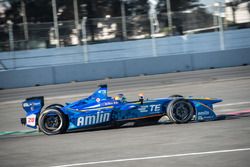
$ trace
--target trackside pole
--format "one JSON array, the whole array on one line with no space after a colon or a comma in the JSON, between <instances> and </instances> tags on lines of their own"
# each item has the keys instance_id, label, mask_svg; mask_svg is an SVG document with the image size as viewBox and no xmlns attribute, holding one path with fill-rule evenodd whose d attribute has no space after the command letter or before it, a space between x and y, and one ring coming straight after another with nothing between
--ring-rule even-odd
<instances>
[{"instance_id":1,"label":"trackside pole","mask_svg":"<svg viewBox=\"0 0 250 167\"><path fill-rule=\"evenodd\" d=\"M225 50L224 41L224 36L223 23L221 13L221 6L222 8L221 3L219 3L219 23L220 37L220 44L221 50Z\"/></svg>"},{"instance_id":2,"label":"trackside pole","mask_svg":"<svg viewBox=\"0 0 250 167\"><path fill-rule=\"evenodd\" d=\"M154 31L153 18L150 14L150 20L151 34L152 49L153 56L156 57L157 57L156 45L154 33L155 29Z\"/></svg>"},{"instance_id":3,"label":"trackside pole","mask_svg":"<svg viewBox=\"0 0 250 167\"><path fill-rule=\"evenodd\" d=\"M21 10L23 22L24 34L26 45L26 49L29 49L29 37L28 30L27 19L26 10L26 6L24 0L21 0Z\"/></svg>"},{"instance_id":4,"label":"trackside pole","mask_svg":"<svg viewBox=\"0 0 250 167\"><path fill-rule=\"evenodd\" d=\"M221 2L218 2L214 3L214 11L217 7L218 17L219 30L220 44L220 48L221 50L225 50L224 41L224 32L223 27L222 12L222 6Z\"/></svg>"},{"instance_id":5,"label":"trackside pole","mask_svg":"<svg viewBox=\"0 0 250 167\"><path fill-rule=\"evenodd\" d=\"M86 27L86 22L87 18L85 17L83 17L82 20L82 33L83 47L84 61L84 63L88 63L88 53L87 42Z\"/></svg>"},{"instance_id":6,"label":"trackside pole","mask_svg":"<svg viewBox=\"0 0 250 167\"><path fill-rule=\"evenodd\" d=\"M79 40L79 22L78 7L78 0L73 0L74 15L75 28L77 31L77 37Z\"/></svg>"},{"instance_id":7,"label":"trackside pole","mask_svg":"<svg viewBox=\"0 0 250 167\"><path fill-rule=\"evenodd\" d=\"M150 23L150 31L152 46L152 51L153 57L157 57L156 43L155 38L155 34L156 30L158 33L159 29L159 24L157 18L156 5L157 7L158 1L159 0L148 0L147 3L148 1L149 8L148 12Z\"/></svg>"},{"instance_id":8,"label":"trackside pole","mask_svg":"<svg viewBox=\"0 0 250 167\"><path fill-rule=\"evenodd\" d=\"M16 61L14 49L14 39L13 26L13 22L10 20L7 21L8 27L9 38L9 42L10 52L8 52L12 55L13 65L13 69L17 68L16 67Z\"/></svg>"},{"instance_id":9,"label":"trackside pole","mask_svg":"<svg viewBox=\"0 0 250 167\"><path fill-rule=\"evenodd\" d=\"M173 35L172 24L172 15L171 8L171 4L170 0L166 0L167 11L168 21L168 25L170 32L169 36L170 35Z\"/></svg>"},{"instance_id":10,"label":"trackside pole","mask_svg":"<svg viewBox=\"0 0 250 167\"><path fill-rule=\"evenodd\" d=\"M56 0L52 0L52 5L53 15L53 19L55 32L56 46L57 47L59 47L60 46L59 39L60 41L59 36L58 22L57 13Z\"/></svg>"},{"instance_id":11,"label":"trackside pole","mask_svg":"<svg viewBox=\"0 0 250 167\"><path fill-rule=\"evenodd\" d=\"M121 10L122 24L122 28L123 40L126 40L127 38L127 32L126 21L126 17L125 6L126 0L121 0Z\"/></svg>"}]
</instances>

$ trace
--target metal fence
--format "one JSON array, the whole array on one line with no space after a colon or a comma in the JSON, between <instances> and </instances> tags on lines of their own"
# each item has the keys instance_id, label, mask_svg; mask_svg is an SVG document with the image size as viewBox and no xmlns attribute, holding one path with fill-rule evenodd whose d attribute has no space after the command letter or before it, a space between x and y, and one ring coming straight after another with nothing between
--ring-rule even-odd
<instances>
[{"instance_id":1,"label":"metal fence","mask_svg":"<svg viewBox=\"0 0 250 167\"><path fill-rule=\"evenodd\" d=\"M88 62L107 61L111 61L119 59L126 59L152 56L164 56L174 54L201 52L238 48L250 47L249 26L250 28L250 16L238 24L219 12L210 7L198 8L189 11L173 12L171 14L173 25L169 26L168 14L163 12L157 14L157 21L152 25L148 15L136 15L123 17L114 17L108 16L104 18L87 19L86 26L82 26L81 21L76 28L74 20L64 21L58 21L59 39L55 37L55 28L53 22L39 23L27 23L27 33L25 36L25 23L14 24L8 23L0 27L0 57L0 69L13 69L34 67L41 66L49 66L59 64L66 64L84 62L83 57L83 51L81 46L86 42L83 35L83 29L86 29L88 49ZM29 50L41 48L56 48L58 43L60 48L52 50L37 50L35 55ZM155 28L152 34L152 26ZM236 29L248 28L241 30Z\"/></svg>"},{"instance_id":2,"label":"metal fence","mask_svg":"<svg viewBox=\"0 0 250 167\"><path fill-rule=\"evenodd\" d=\"M63 21L58 20L59 39L57 39L55 26L53 22L25 23L17 23L13 24L10 22L0 26L0 51L24 50L42 48L51 48L59 46L60 47L74 46L83 44L83 41L81 20L76 27L75 20ZM155 28L154 37L163 37L175 35L181 35L189 33L199 33L219 30L220 23L223 25L223 30L245 26L245 27L249 27L250 18L243 18L246 20L241 20L242 24L234 24L237 22L230 20L230 16L225 13L225 9L217 9L213 6L209 6L205 7L200 7L190 10L180 11L171 13L171 19L172 25L169 25L169 20L168 13L164 12L158 12L157 15L156 22L153 23ZM143 15L136 15L120 17L112 17L108 15L104 18L95 18L87 19L86 25L87 37L88 44L93 44L97 43L121 41L140 39L151 38L151 31L150 20L148 14Z\"/></svg>"},{"instance_id":3,"label":"metal fence","mask_svg":"<svg viewBox=\"0 0 250 167\"><path fill-rule=\"evenodd\" d=\"M120 60L135 59L156 56L167 56L184 54L188 56L188 54L209 52L212 53L221 50L228 50L246 48L250 48L250 29L230 30L224 31L224 38L223 49L220 40L220 32L211 32L178 36L156 38L155 41L156 46L155 49L155 55L153 55L152 43L152 39L146 39L122 42L104 43L100 44L88 45L88 63L97 62L102 62L109 61L112 67L112 61ZM45 66L52 66L72 64L86 63L85 55L82 46L74 46L70 47L45 49L5 52L0 53L0 70L31 68L35 68ZM234 55L237 56L241 55Z\"/></svg>"}]
</instances>

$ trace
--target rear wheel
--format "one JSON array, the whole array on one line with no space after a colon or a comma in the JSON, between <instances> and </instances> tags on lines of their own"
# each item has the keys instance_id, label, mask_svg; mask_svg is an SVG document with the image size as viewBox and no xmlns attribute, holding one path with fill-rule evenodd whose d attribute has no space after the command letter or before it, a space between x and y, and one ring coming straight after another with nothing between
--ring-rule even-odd
<instances>
[{"instance_id":1,"label":"rear wheel","mask_svg":"<svg viewBox=\"0 0 250 167\"><path fill-rule=\"evenodd\" d=\"M167 108L167 115L172 122L179 123L186 123L190 121L193 117L194 113L194 108L191 103L187 100L183 99L176 99L169 103L169 104Z\"/></svg>"},{"instance_id":2,"label":"rear wheel","mask_svg":"<svg viewBox=\"0 0 250 167\"><path fill-rule=\"evenodd\" d=\"M40 115L38 121L39 129L44 133L48 135L53 135L63 133L65 133L68 127L68 122L67 117L59 108L55 107L50 107L52 108L45 109Z\"/></svg>"},{"instance_id":3,"label":"rear wheel","mask_svg":"<svg viewBox=\"0 0 250 167\"><path fill-rule=\"evenodd\" d=\"M176 94L174 95L168 96L171 98L183 98L183 96L181 95Z\"/></svg>"},{"instance_id":4,"label":"rear wheel","mask_svg":"<svg viewBox=\"0 0 250 167\"><path fill-rule=\"evenodd\" d=\"M48 106L45 108L45 110L50 108L54 108L55 107L60 108L65 107L63 105L59 104L52 104Z\"/></svg>"}]
</instances>

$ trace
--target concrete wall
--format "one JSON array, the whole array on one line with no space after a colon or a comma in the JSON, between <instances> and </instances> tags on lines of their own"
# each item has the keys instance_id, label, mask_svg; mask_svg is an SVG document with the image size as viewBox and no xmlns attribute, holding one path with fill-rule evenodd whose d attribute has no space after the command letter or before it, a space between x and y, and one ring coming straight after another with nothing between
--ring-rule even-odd
<instances>
[{"instance_id":1,"label":"concrete wall","mask_svg":"<svg viewBox=\"0 0 250 167\"><path fill-rule=\"evenodd\" d=\"M39 49L23 51L9 52L4 52L0 53L0 71L1 69L1 63L8 69L13 69L28 68L42 66L48 66L68 64L73 64L77 63L84 62L83 50L82 46L72 46L74 47L57 48L43 49ZM220 51L220 43L219 32L208 32L210 33L193 34L182 36L176 36L159 38L155 38L157 54L159 56L168 56L181 54L202 53L216 51ZM88 50L89 62L101 62L108 61L125 60L129 59L151 57L152 55L152 43L151 39L144 39L140 40L108 43L88 45ZM224 39L225 50L231 49L244 48L250 48L250 29L241 29L239 30L229 30L224 32Z\"/></svg>"},{"instance_id":2,"label":"concrete wall","mask_svg":"<svg viewBox=\"0 0 250 167\"><path fill-rule=\"evenodd\" d=\"M192 65L193 69L197 70L200 69L215 68L222 67L239 66L245 64L250 64L250 48L246 49L239 49L227 50L219 52L211 52L199 54L192 54Z\"/></svg>"},{"instance_id":3,"label":"concrete wall","mask_svg":"<svg viewBox=\"0 0 250 167\"><path fill-rule=\"evenodd\" d=\"M81 64L71 65L59 66L53 67L54 71L55 81L54 83L63 83L73 81L81 81L94 80L103 79L108 77L112 77L116 78L117 77L123 77L125 76L124 63L123 61L113 61L111 62L103 62L95 63Z\"/></svg>"},{"instance_id":4,"label":"concrete wall","mask_svg":"<svg viewBox=\"0 0 250 167\"><path fill-rule=\"evenodd\" d=\"M109 77L115 78L119 77L123 77L136 76L142 74L156 74L180 71L186 71L203 69L224 67L237 66L245 64L250 64L250 48L246 48L242 49L237 49L221 51L216 51L204 53L181 54L177 55L167 56L152 57L133 59L116 61L104 62L91 63L83 64L65 65L50 67L46 67L31 69L12 70L0 72L0 88L10 88L34 86L38 84L42 85L64 83L75 81L84 81L102 79Z\"/></svg>"},{"instance_id":5,"label":"concrete wall","mask_svg":"<svg viewBox=\"0 0 250 167\"><path fill-rule=\"evenodd\" d=\"M40 68L32 69L20 70L16 70L4 71L0 72L0 88L13 88L20 87L35 86L36 84L43 85L51 84L55 82L52 68L48 67L50 68Z\"/></svg>"}]
</instances>

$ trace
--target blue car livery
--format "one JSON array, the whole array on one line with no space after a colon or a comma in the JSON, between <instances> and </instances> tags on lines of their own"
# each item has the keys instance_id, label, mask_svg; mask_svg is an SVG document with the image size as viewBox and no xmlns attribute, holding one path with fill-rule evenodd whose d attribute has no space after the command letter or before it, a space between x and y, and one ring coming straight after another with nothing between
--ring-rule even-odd
<instances>
[{"instance_id":1,"label":"blue car livery","mask_svg":"<svg viewBox=\"0 0 250 167\"><path fill-rule=\"evenodd\" d=\"M138 101L127 101L124 95L120 94L114 98L107 96L107 85L101 85L93 94L88 97L72 103L68 103L64 106L60 104L52 104L43 109L44 103L43 97L35 97L27 98L22 104L23 108L26 112L26 117L21 119L21 123L31 128L36 128L48 135L64 133L71 130L77 129L110 126L121 126L128 122L142 122L153 121L157 122L162 116L167 116L172 123L186 123L193 120L198 121L209 121L216 120L216 115L213 110L213 104L223 101L219 99L203 98L183 97L179 95L174 95L167 98L149 99L144 100L143 95L140 95Z\"/></svg>"}]
</instances>

